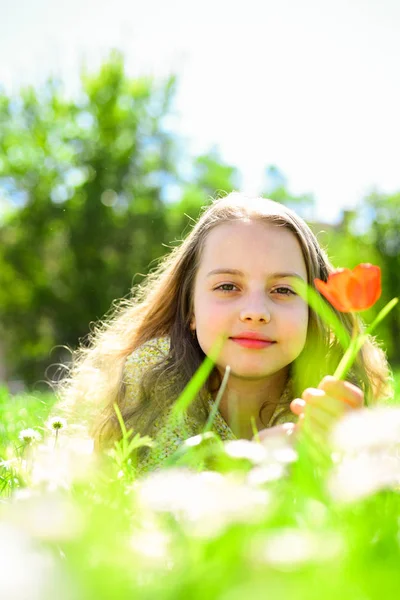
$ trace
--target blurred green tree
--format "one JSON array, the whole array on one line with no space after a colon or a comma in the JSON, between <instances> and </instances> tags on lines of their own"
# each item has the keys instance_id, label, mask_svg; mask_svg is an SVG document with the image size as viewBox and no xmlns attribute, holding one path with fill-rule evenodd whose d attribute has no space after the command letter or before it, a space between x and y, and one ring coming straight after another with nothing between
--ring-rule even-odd
<instances>
[{"instance_id":1,"label":"blurred green tree","mask_svg":"<svg viewBox=\"0 0 400 600\"><path fill-rule=\"evenodd\" d=\"M371 322L386 303L394 297L398 297L400 292L400 194L389 196L377 193L372 193L360 202L356 209L343 211L341 222L335 225L310 224L316 234L321 245L326 248L330 258L335 266L352 268L361 262L365 263L369 262L380 266L382 271L382 295L379 301L370 309L361 314L367 323ZM400 333L400 311L397 306L380 325L377 331L378 338L383 341L384 347L392 364L397 366L400 362L400 352L397 341Z\"/></svg>"},{"instance_id":2,"label":"blurred green tree","mask_svg":"<svg viewBox=\"0 0 400 600\"><path fill-rule=\"evenodd\" d=\"M182 186L179 200L169 205L167 214L168 226L171 233L181 238L188 233L192 224L199 217L202 207L209 202L212 198L221 197L234 190L239 189L241 180L238 169L225 163L215 148L208 152L193 158L189 172L182 181Z\"/></svg>"},{"instance_id":3,"label":"blurred green tree","mask_svg":"<svg viewBox=\"0 0 400 600\"><path fill-rule=\"evenodd\" d=\"M388 302L391 298L400 296L400 193L390 194L385 194L373 191L365 200L364 207L365 219L369 220L369 226L363 234L364 243L372 246L377 257L377 263L382 267L383 302ZM393 364L400 365L400 351L398 341L400 337L400 309L398 305L388 316L384 322L387 334L387 344L389 355Z\"/></svg>"},{"instance_id":4,"label":"blurred green tree","mask_svg":"<svg viewBox=\"0 0 400 600\"><path fill-rule=\"evenodd\" d=\"M303 194L297 195L290 192L288 188L288 183L287 179L282 172L274 165L269 165L265 170L265 180L262 195L285 205L292 209L306 220L313 220L315 211L315 199L312 194Z\"/></svg>"},{"instance_id":5,"label":"blurred green tree","mask_svg":"<svg viewBox=\"0 0 400 600\"><path fill-rule=\"evenodd\" d=\"M139 276L147 273L153 262L163 254L171 241L180 236L190 217L196 217L205 199L219 188L230 191L235 170L219 162L213 152L196 158L190 180L179 177L178 166L183 147L171 128L176 80L173 76L160 83L146 77L131 79L125 75L122 55L114 51L97 74L82 73L82 91L77 99L67 99L61 84L53 79L40 89L27 88L15 96L0 95L0 338L6 357L8 377L23 378L28 385L43 379L46 366L67 358L60 345L74 347L88 332L90 323L103 317L115 299L127 295ZM180 190L178 200L169 203L168 192L171 188Z\"/></svg>"},{"instance_id":6,"label":"blurred green tree","mask_svg":"<svg viewBox=\"0 0 400 600\"><path fill-rule=\"evenodd\" d=\"M125 74L122 56L114 52L96 75L82 74L82 95L76 100L67 100L59 83L50 80L39 92L29 87L10 99L3 93L0 100L0 184L3 212L0 234L0 319L3 343L7 351L7 362L13 373L33 383L43 372L42 367L49 362L49 350L56 344L76 345L77 339L87 334L89 322L104 316L113 298L125 295L131 287L133 274L145 271L149 262L159 256L161 241L166 240L165 207L161 192L164 185L176 176L176 148L173 135L163 125L170 112L175 88L174 77L158 85L149 78L128 79Z\"/></svg>"}]
</instances>

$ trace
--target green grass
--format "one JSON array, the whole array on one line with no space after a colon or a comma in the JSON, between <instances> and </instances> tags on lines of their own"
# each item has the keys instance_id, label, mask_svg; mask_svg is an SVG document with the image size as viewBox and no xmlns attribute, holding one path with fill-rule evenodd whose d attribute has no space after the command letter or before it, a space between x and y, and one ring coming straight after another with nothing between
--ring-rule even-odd
<instances>
[{"instance_id":1,"label":"green grass","mask_svg":"<svg viewBox=\"0 0 400 600\"><path fill-rule=\"evenodd\" d=\"M39 393L10 395L6 387L0 387L0 453L4 456L4 450L10 443L14 444L18 443L18 436L21 430L28 428L37 427L42 430L45 421L54 402L54 395L50 393Z\"/></svg>"},{"instance_id":2,"label":"green grass","mask_svg":"<svg viewBox=\"0 0 400 600\"><path fill-rule=\"evenodd\" d=\"M344 451L340 464L347 465L350 474L341 488L332 476L340 468L327 460L327 450L308 439L297 444L297 461L286 463L287 454L270 445L264 456L257 458L233 457L227 445L204 443L194 447L190 459L192 466L197 451L209 475L195 470L183 471L174 467L153 473L148 479L135 480L126 465L110 459L98 469L84 450L68 443L67 431L60 431L57 441L53 432L48 439L47 449L23 445L18 437L21 429L34 428L44 435L46 419L55 399L50 395L22 395L11 398L4 388L0 394L3 501L0 505L2 529L0 550L7 558L7 568L0 579L0 598L30 597L33 589L40 600L57 598L90 600L138 598L143 599L203 599L240 600L244 598L283 598L287 600L325 600L384 599L398 596L400 545L399 443L393 445L383 430L380 450L369 446L369 429L365 426L363 449L355 454L364 461L352 466L352 457ZM382 429L394 423L397 409L389 408ZM388 465L398 473L399 481L390 481ZM400 371L396 375L397 398L400 398ZM361 420L355 431L361 436L364 425ZM387 468L386 485L379 480ZM23 572L18 574L18 567L25 564Z\"/></svg>"},{"instance_id":3,"label":"green grass","mask_svg":"<svg viewBox=\"0 0 400 600\"><path fill-rule=\"evenodd\" d=\"M400 368L394 371L394 397L396 398L400 398Z\"/></svg>"}]
</instances>

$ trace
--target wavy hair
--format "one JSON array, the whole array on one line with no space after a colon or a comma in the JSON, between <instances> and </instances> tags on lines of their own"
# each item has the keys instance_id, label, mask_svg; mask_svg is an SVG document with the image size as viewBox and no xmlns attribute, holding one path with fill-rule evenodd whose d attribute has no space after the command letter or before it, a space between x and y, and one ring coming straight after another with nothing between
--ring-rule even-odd
<instances>
[{"instance_id":1,"label":"wavy hair","mask_svg":"<svg viewBox=\"0 0 400 600\"><path fill-rule=\"evenodd\" d=\"M96 325L86 341L75 353L69 373L60 386L59 393L68 412L89 425L97 447L105 446L121 436L113 405L118 404L125 422L143 435L149 433L155 420L168 410L202 362L205 356L196 339L191 335L190 322L193 312L193 295L195 278L208 234L222 223L247 220L255 220L290 229L299 242L307 269L308 284L313 286L315 277L326 281L333 268L308 225L293 211L281 204L261 197L251 198L237 192L232 192L223 198L214 200L202 209L202 214L185 239L161 260L157 268L139 285L133 290L130 298L120 301L106 320ZM323 376L334 371L344 352L331 329L310 308L306 343L300 355L290 366L293 397L300 396L305 387L317 386ZM360 351L349 379L364 390L366 405L387 397L391 394L389 370L384 353L371 336ZM142 378L140 397L125 402L124 366L126 358L135 350L147 342L163 336L170 337L170 350L168 355L150 369ZM207 417L206 393L212 391L211 382L220 381L218 372L216 368L189 410L201 425ZM357 315L335 312L348 333L363 330L363 322ZM260 409L260 419L268 404L267 400ZM281 412L289 412L289 405L284 405Z\"/></svg>"}]
</instances>

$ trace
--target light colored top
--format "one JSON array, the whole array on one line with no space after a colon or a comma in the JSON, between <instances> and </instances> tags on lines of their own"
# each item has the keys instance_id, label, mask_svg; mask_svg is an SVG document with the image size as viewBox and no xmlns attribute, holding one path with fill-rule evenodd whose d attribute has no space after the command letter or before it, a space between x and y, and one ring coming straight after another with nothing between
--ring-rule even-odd
<instances>
[{"instance_id":1,"label":"light colored top","mask_svg":"<svg viewBox=\"0 0 400 600\"><path fill-rule=\"evenodd\" d=\"M167 423L170 411L166 411L166 414L157 419L153 424L149 434L156 446L138 466L140 472L155 468L161 465L163 461L173 454L185 440L198 434L198 424L187 414L183 415L183 420L180 424L174 425ZM171 340L167 337L160 337L144 344L127 357L124 372L124 381L126 385L125 406L135 404L140 396L140 382L147 370L168 355ZM217 411L211 430L219 436L222 441L235 440L237 438L219 411ZM271 418L270 423L276 418L276 424L296 421L295 415L285 414L279 415L282 409L282 403L288 404L292 399L290 385L287 385L281 397L281 402L276 408ZM215 402L210 393L207 399L210 412Z\"/></svg>"}]
</instances>

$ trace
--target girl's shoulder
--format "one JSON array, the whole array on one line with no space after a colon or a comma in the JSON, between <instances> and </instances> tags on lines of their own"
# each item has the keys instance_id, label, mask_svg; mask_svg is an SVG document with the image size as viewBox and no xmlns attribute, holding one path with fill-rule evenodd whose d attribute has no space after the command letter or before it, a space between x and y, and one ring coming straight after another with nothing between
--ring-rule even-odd
<instances>
[{"instance_id":1,"label":"girl's shoulder","mask_svg":"<svg viewBox=\"0 0 400 600\"><path fill-rule=\"evenodd\" d=\"M135 349L126 359L125 365L127 366L131 365L150 366L168 355L170 347L170 338L166 336L164 337L155 338L145 343L141 346Z\"/></svg>"},{"instance_id":2,"label":"girl's shoulder","mask_svg":"<svg viewBox=\"0 0 400 600\"><path fill-rule=\"evenodd\" d=\"M170 337L159 337L151 340L136 349L126 358L124 370L124 383L129 386L136 386L141 376L150 368L167 357L170 347Z\"/></svg>"}]
</instances>

